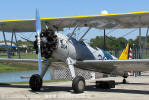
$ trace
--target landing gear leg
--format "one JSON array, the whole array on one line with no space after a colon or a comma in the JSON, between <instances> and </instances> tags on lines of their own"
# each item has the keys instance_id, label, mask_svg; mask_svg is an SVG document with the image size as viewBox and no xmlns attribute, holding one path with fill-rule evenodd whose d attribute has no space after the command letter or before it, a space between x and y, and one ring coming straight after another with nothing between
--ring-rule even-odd
<instances>
[{"instance_id":1,"label":"landing gear leg","mask_svg":"<svg viewBox=\"0 0 149 100\"><path fill-rule=\"evenodd\" d=\"M126 79L128 76L128 72L125 72L123 76L123 78L124 78L122 83L125 84L127 83Z\"/></svg>"},{"instance_id":2,"label":"landing gear leg","mask_svg":"<svg viewBox=\"0 0 149 100\"><path fill-rule=\"evenodd\" d=\"M66 61L67 64L69 68L71 75L72 79L74 79L76 75L75 76L74 63L76 63L72 60L74 59L71 59L69 56Z\"/></svg>"},{"instance_id":3,"label":"landing gear leg","mask_svg":"<svg viewBox=\"0 0 149 100\"><path fill-rule=\"evenodd\" d=\"M75 93L83 93L85 89L85 81L84 77L80 76L76 76L75 73L74 66L74 62L71 58L67 58L67 64L71 73L72 79L72 89L73 89Z\"/></svg>"},{"instance_id":4,"label":"landing gear leg","mask_svg":"<svg viewBox=\"0 0 149 100\"><path fill-rule=\"evenodd\" d=\"M48 69L48 68L50 64L50 63L46 63L48 62L46 60L44 63L45 65L42 71L41 75L37 74L33 74L30 79L29 82L29 87L34 91L39 91L41 89L43 81L43 78ZM48 61L49 62L51 61Z\"/></svg>"},{"instance_id":5,"label":"landing gear leg","mask_svg":"<svg viewBox=\"0 0 149 100\"><path fill-rule=\"evenodd\" d=\"M123 80L123 84L126 84L127 82L125 78Z\"/></svg>"}]
</instances>

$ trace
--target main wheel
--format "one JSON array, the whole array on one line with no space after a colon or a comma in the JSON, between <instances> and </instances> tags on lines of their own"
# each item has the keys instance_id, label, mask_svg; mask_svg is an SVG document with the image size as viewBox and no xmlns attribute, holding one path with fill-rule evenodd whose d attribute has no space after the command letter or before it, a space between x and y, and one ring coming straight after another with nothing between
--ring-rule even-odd
<instances>
[{"instance_id":1,"label":"main wheel","mask_svg":"<svg viewBox=\"0 0 149 100\"><path fill-rule=\"evenodd\" d=\"M129 72L125 72L124 71L123 78L127 78L129 76L128 73Z\"/></svg>"},{"instance_id":2,"label":"main wheel","mask_svg":"<svg viewBox=\"0 0 149 100\"><path fill-rule=\"evenodd\" d=\"M83 93L85 89L85 79L81 76L77 76L73 79L72 84L72 89L73 89L75 93Z\"/></svg>"},{"instance_id":3,"label":"main wheel","mask_svg":"<svg viewBox=\"0 0 149 100\"><path fill-rule=\"evenodd\" d=\"M42 79L40 75L36 74L32 75L29 81L29 85L32 90L35 91L39 91L41 89L42 85Z\"/></svg>"}]
</instances>

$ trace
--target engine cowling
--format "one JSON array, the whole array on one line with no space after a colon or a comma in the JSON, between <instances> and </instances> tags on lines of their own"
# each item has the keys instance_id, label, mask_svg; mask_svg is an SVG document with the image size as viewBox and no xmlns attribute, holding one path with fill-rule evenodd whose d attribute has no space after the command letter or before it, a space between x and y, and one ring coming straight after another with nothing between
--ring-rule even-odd
<instances>
[{"instance_id":1,"label":"engine cowling","mask_svg":"<svg viewBox=\"0 0 149 100\"><path fill-rule=\"evenodd\" d=\"M41 48L41 56L46 58L46 59L50 58L54 50L56 50L58 42L57 36L53 30L47 29L45 30L43 30L40 35L41 42L40 40ZM34 42L34 49L36 49L36 55L38 53L37 38L37 36L35 36L36 40Z\"/></svg>"}]
</instances>

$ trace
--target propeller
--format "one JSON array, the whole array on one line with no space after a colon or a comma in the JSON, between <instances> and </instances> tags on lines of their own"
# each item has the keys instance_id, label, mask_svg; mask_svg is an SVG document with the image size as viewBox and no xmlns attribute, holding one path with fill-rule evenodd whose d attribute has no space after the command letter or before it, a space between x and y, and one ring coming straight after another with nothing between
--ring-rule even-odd
<instances>
[{"instance_id":1,"label":"propeller","mask_svg":"<svg viewBox=\"0 0 149 100\"><path fill-rule=\"evenodd\" d=\"M58 41L57 36L53 30L51 29L49 29L46 27L47 28L41 31L41 23L39 13L37 9L36 10L36 31L37 35L35 36L36 40L34 42L34 48L36 49L36 53L38 53L38 68L40 76L42 72L41 56L47 59L49 59L52 55L52 54L57 48Z\"/></svg>"},{"instance_id":2,"label":"propeller","mask_svg":"<svg viewBox=\"0 0 149 100\"><path fill-rule=\"evenodd\" d=\"M36 9L36 27L37 39L38 53L38 69L40 76L42 71L41 57L41 52L40 41L42 40L40 40L41 26L40 18L38 9Z\"/></svg>"}]
</instances>

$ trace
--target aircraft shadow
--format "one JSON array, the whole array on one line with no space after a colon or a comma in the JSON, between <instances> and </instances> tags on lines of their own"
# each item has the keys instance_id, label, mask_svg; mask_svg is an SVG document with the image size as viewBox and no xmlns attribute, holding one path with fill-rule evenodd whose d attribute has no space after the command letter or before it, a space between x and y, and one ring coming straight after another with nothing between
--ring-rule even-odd
<instances>
[{"instance_id":1,"label":"aircraft shadow","mask_svg":"<svg viewBox=\"0 0 149 100\"><path fill-rule=\"evenodd\" d=\"M142 94L149 95L149 91L139 90L123 89L115 89L117 88L111 89L104 89L96 88L92 88L95 86L87 86L86 89L86 91L91 91L102 92L106 92L119 93L123 93L136 94Z\"/></svg>"},{"instance_id":2,"label":"aircraft shadow","mask_svg":"<svg viewBox=\"0 0 149 100\"><path fill-rule=\"evenodd\" d=\"M16 84L12 85L8 83L0 83L0 87L5 87L18 88L29 88L28 84L24 85L18 85Z\"/></svg>"},{"instance_id":3,"label":"aircraft shadow","mask_svg":"<svg viewBox=\"0 0 149 100\"><path fill-rule=\"evenodd\" d=\"M95 86L93 85L89 85L88 87L87 85L85 91L89 91L100 92L106 92L119 93L123 93L138 94L142 94L149 95L149 91L139 90L124 89L105 89L95 88ZM73 93L71 90L73 89L70 87L62 86L64 87L58 86L44 86L42 90L38 92L52 92L61 91L65 91Z\"/></svg>"},{"instance_id":4,"label":"aircraft shadow","mask_svg":"<svg viewBox=\"0 0 149 100\"><path fill-rule=\"evenodd\" d=\"M142 90L138 90L124 89L115 89L117 88L111 89L105 89L95 88L95 86L93 85L90 85L86 86L86 87L85 91L89 91L100 92L105 92L120 93L125 93L136 94L140 94L149 95L149 91ZM64 91L71 92L73 95L72 87L66 86L43 86L43 87L40 91L36 91L40 93L41 92L53 92ZM30 87L26 84L27 85L16 85L4 84L0 84L0 87L4 87L19 88L28 88ZM149 85L149 84L141 83L128 83L131 84L137 85L135 84L139 85L142 84L140 85L146 84L144 85ZM36 93L35 91L31 91L29 88L29 91Z\"/></svg>"},{"instance_id":5,"label":"aircraft shadow","mask_svg":"<svg viewBox=\"0 0 149 100\"><path fill-rule=\"evenodd\" d=\"M149 85L149 83L127 83L127 85ZM121 84L123 84L122 82L118 82L117 84L116 82L116 85ZM124 85L125 85L126 84L124 84Z\"/></svg>"}]
</instances>

